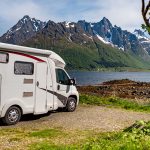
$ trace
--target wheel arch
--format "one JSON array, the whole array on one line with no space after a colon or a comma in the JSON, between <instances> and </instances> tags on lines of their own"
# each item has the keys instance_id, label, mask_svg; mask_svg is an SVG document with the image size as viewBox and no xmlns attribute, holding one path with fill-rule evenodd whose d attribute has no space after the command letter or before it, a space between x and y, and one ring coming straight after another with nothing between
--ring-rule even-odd
<instances>
[{"instance_id":1,"label":"wheel arch","mask_svg":"<svg viewBox=\"0 0 150 150\"><path fill-rule=\"evenodd\" d=\"M71 97L75 98L75 99L77 103L78 106L79 100L79 94L78 93L76 94L77 93L73 93L67 98Z\"/></svg>"},{"instance_id":2,"label":"wheel arch","mask_svg":"<svg viewBox=\"0 0 150 150\"><path fill-rule=\"evenodd\" d=\"M21 111L21 114L24 114L24 108L25 108L23 103L22 103L18 100L14 100L14 101L9 102L11 103L7 103L3 106L1 114L1 117L4 117L7 111L10 107L14 106L18 107Z\"/></svg>"},{"instance_id":3,"label":"wheel arch","mask_svg":"<svg viewBox=\"0 0 150 150\"><path fill-rule=\"evenodd\" d=\"M76 99L77 102L77 96L75 95L71 95L67 98L70 98L71 97Z\"/></svg>"},{"instance_id":4,"label":"wheel arch","mask_svg":"<svg viewBox=\"0 0 150 150\"><path fill-rule=\"evenodd\" d=\"M8 109L13 106L18 107L20 109L21 113L21 116L23 114L23 110L21 106L16 104L13 105L8 108Z\"/></svg>"}]
</instances>

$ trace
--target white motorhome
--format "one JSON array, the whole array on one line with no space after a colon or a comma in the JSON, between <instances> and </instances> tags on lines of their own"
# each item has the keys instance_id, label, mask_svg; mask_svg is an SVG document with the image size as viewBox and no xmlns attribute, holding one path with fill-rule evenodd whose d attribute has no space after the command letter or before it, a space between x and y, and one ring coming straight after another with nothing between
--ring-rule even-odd
<instances>
[{"instance_id":1,"label":"white motorhome","mask_svg":"<svg viewBox=\"0 0 150 150\"><path fill-rule=\"evenodd\" d=\"M20 119L23 114L27 114L31 113L36 115L41 114L47 113L48 111L55 110L61 107L65 107L67 111L74 111L79 101L79 95L75 85L75 80L70 78L66 71L64 70L65 64L64 60L60 56L53 52L48 50L42 50L34 48L19 46L8 44L0 43L0 117L5 124L9 125L16 124Z\"/></svg>"}]
</instances>

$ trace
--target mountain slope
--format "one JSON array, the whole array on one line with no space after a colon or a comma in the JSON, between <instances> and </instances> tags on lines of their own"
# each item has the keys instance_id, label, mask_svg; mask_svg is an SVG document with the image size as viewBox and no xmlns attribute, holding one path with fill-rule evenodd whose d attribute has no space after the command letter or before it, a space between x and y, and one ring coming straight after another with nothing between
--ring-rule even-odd
<instances>
[{"instance_id":1,"label":"mountain slope","mask_svg":"<svg viewBox=\"0 0 150 150\"><path fill-rule=\"evenodd\" d=\"M67 63L67 68L70 69L77 69L100 70L100 68L117 67L126 67L141 68L146 67L146 63L144 63L137 55L133 56L128 53L114 47L108 44L105 44L98 39L94 34L93 38L89 33L85 32L82 28L78 27L78 24L74 24L74 27L69 27L65 28L66 24L65 23L61 23L57 24L53 22L49 21L46 26L45 26L41 32L38 32L36 36L23 43L23 45L40 48L43 49L50 49L54 51L64 58Z\"/></svg>"},{"instance_id":2,"label":"mountain slope","mask_svg":"<svg viewBox=\"0 0 150 150\"><path fill-rule=\"evenodd\" d=\"M15 25L9 30L1 37L0 36L0 41L6 43L16 44L20 44L25 41L29 39L36 34L39 30L43 29L43 27L44 27L46 23L41 21L34 18L30 18L30 17L26 15L27 16L24 16L21 20L20 19L16 25Z\"/></svg>"},{"instance_id":3,"label":"mountain slope","mask_svg":"<svg viewBox=\"0 0 150 150\"><path fill-rule=\"evenodd\" d=\"M136 29L134 32L134 33L140 42L144 50L150 55L150 40L145 34L143 31L139 30Z\"/></svg>"},{"instance_id":4,"label":"mountain slope","mask_svg":"<svg viewBox=\"0 0 150 150\"><path fill-rule=\"evenodd\" d=\"M97 70L101 70L101 68L118 68L122 67L129 68L149 68L150 62L150 57L148 53L148 49L145 49L141 43L137 35L121 29L120 27L114 26L111 23L108 19L104 17L100 22L94 23L90 23L83 20L78 21L77 23L73 22L62 22L56 23L52 21L48 21L47 23L34 19L30 18L29 16L25 16L13 27L5 34L0 38L0 41L10 43L22 45L44 49L49 49L54 51L64 58L67 63L67 69ZM35 27L35 21L37 26ZM10 36L10 38L7 37Z\"/></svg>"}]
</instances>

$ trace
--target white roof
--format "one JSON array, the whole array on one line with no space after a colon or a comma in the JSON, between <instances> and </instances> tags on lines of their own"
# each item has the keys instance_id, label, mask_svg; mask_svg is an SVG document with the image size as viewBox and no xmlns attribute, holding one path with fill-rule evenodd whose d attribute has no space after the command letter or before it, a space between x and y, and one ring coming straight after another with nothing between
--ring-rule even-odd
<instances>
[{"instance_id":1,"label":"white roof","mask_svg":"<svg viewBox=\"0 0 150 150\"><path fill-rule=\"evenodd\" d=\"M27 47L23 46L20 46L11 44L1 43L0 41L0 49L3 50L9 51L20 52L30 53L40 55L46 55L46 56L51 58L56 64L57 65L61 65L61 62L63 66L65 66L65 62L64 61L59 55L54 52L49 50L45 50L34 48Z\"/></svg>"},{"instance_id":2,"label":"white roof","mask_svg":"<svg viewBox=\"0 0 150 150\"><path fill-rule=\"evenodd\" d=\"M9 50L23 52L31 53L38 54L47 55L51 55L52 53L52 52L48 50L44 50L33 48L21 46L11 44L1 43L0 44L0 49L7 50L8 51Z\"/></svg>"}]
</instances>

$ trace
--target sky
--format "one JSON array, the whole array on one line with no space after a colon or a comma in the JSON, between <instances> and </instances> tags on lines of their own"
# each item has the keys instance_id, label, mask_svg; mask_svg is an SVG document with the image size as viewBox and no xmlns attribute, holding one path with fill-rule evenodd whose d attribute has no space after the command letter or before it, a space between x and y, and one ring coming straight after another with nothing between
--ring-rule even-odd
<instances>
[{"instance_id":1,"label":"sky","mask_svg":"<svg viewBox=\"0 0 150 150\"><path fill-rule=\"evenodd\" d=\"M18 20L22 18L24 15L28 15L33 18L39 19L43 21L46 21L51 20L55 22L68 21L72 21L76 22L79 20L85 20L89 22L98 22L104 17L108 18L114 26L115 25L120 26L122 29L127 30L133 32L135 28L140 28L140 27L143 22L141 15L141 0L0 0L0 35L1 35L18 22Z\"/></svg>"}]
</instances>

